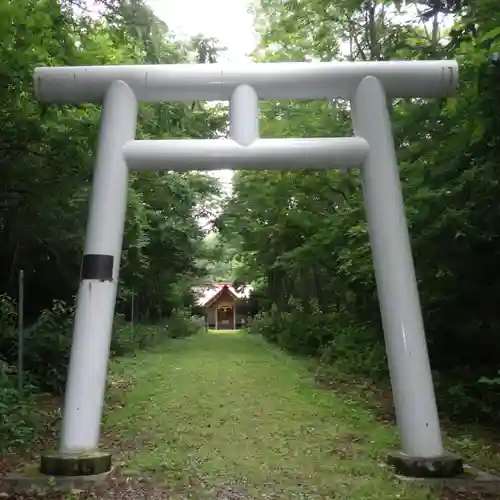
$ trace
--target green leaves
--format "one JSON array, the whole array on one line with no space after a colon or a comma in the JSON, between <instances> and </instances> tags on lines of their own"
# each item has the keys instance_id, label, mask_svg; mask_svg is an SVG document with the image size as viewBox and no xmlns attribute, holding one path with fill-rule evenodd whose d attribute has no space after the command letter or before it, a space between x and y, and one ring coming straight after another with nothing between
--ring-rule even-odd
<instances>
[{"instance_id":1,"label":"green leaves","mask_svg":"<svg viewBox=\"0 0 500 500\"><path fill-rule=\"evenodd\" d=\"M500 38L500 26L498 26L488 31L483 35L480 38L481 42L485 42L492 41L498 38Z\"/></svg>"},{"instance_id":2,"label":"green leaves","mask_svg":"<svg viewBox=\"0 0 500 500\"><path fill-rule=\"evenodd\" d=\"M25 269L27 280L28 316L35 317L42 308L50 307L53 299L61 299L72 303L77 288L101 108L92 105L76 107L40 106L34 98L32 73L36 65L63 65L165 63L186 61L189 48L174 39L165 26L142 1L124 2L116 0L97 2L103 17L99 19L88 15L86 2L82 1L83 10L76 10L75 2L20 0L15 2L0 2L0 77L2 81L0 92L0 165L0 290L16 296L16 273L19 268ZM194 279L200 271L196 264L203 236L197 220L200 211L210 218L220 188L214 178L201 174L153 173L132 174L129 189L129 203L124 240L123 268L118 309L129 311L128 302L132 288L140 295L138 302L139 315L154 316L165 315L188 299L172 291L180 282ZM213 110L201 103L193 110L190 103L161 103L153 105L142 105L140 111L138 137L214 137L225 119L218 109Z\"/></svg>"},{"instance_id":3,"label":"green leaves","mask_svg":"<svg viewBox=\"0 0 500 500\"><path fill-rule=\"evenodd\" d=\"M500 97L500 69L496 55L500 50L500 22L497 5L491 0L483 0L470 5L466 2L456 11L456 21L449 38L441 38L446 32L440 27L438 14L455 9L455 2L418 4L420 16L394 19L395 9L405 14L408 7L399 3L314 0L284 3L277 0L261 0L258 20L261 37L259 56L266 60L298 60L348 57L352 60L458 58L460 66L460 84L455 96L441 100L408 99L395 101L391 111L408 223L433 366L443 374L457 366L469 370L468 374L452 374L461 382L467 379L467 398L479 391L484 402L485 390L476 386L480 375L497 373L499 356L497 307L500 290L498 282L500 228L499 187L500 121L497 110ZM259 293L267 298L259 302L272 311L255 324L271 339L293 349L312 352L319 346L312 314L330 315L329 331L319 343L335 342L343 325L338 317L379 330L379 310L359 172L267 172L239 173L235 178L234 195L220 220L223 235L229 234L239 244L240 274L259 282ZM266 102L261 105L263 137L347 136L352 134L346 103L306 102ZM354 346L360 353L371 347L360 338Z\"/></svg>"}]
</instances>

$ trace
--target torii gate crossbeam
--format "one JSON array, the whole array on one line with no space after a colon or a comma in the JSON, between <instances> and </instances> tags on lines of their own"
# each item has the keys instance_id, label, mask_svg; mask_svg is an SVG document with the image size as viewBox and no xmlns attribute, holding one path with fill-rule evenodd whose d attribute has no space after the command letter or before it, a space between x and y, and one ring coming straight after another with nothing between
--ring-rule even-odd
<instances>
[{"instance_id":1,"label":"torii gate crossbeam","mask_svg":"<svg viewBox=\"0 0 500 500\"><path fill-rule=\"evenodd\" d=\"M392 455L391 461L399 472L409 475L455 475L462 471L462 460L444 452L402 195L393 137L386 99L396 97L441 97L451 94L458 83L458 67L455 61L395 61L356 63L263 63L232 67L217 65L179 65L37 68L34 75L35 89L40 101L54 103L103 103L100 131L76 312L59 454L42 457L42 473L63 474L65 460L76 460L80 465L72 470L81 472L96 455L99 444L100 428L121 254L129 169L166 169L171 170L341 168L361 167L364 194L376 279L402 452ZM135 140L138 101L230 100L230 139L141 141ZM259 99L319 99L342 98L350 100L354 137L347 138L291 139L259 139ZM110 466L110 460L105 459L102 472Z\"/></svg>"}]
</instances>

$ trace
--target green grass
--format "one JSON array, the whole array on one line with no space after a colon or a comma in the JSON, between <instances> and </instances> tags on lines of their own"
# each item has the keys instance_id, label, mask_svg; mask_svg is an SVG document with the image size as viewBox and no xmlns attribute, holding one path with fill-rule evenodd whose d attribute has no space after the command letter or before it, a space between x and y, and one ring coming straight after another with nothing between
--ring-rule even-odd
<instances>
[{"instance_id":1,"label":"green grass","mask_svg":"<svg viewBox=\"0 0 500 500\"><path fill-rule=\"evenodd\" d=\"M214 493L225 490L227 499L364 499L430 499L439 497L424 489L411 487L395 480L391 470L385 466L385 453L397 447L393 426L377 421L372 413L358 401L315 387L305 362L295 359L268 345L259 338L241 333L213 332L170 343L158 350L115 362L113 366L113 380L133 378L127 390L116 390L110 401L116 407L106 417L106 432L122 450L120 459L126 468L152 478L171 492L171 499L196 498L215 498Z\"/></svg>"}]
</instances>

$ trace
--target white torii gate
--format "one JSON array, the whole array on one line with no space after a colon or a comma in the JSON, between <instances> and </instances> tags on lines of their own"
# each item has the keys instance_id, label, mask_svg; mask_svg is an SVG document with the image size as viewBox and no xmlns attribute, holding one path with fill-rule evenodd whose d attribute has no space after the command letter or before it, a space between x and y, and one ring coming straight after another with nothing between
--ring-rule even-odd
<instances>
[{"instance_id":1,"label":"white torii gate","mask_svg":"<svg viewBox=\"0 0 500 500\"><path fill-rule=\"evenodd\" d=\"M262 63L231 67L220 65L184 65L45 67L35 69L34 80L37 97L42 102L68 104L103 103L100 132L93 182L66 391L59 454L55 457L42 457L42 472L57 474L54 463L67 458L92 456L98 449L109 352L119 271L127 193L128 170L157 169L181 171L227 169L319 169L361 167L365 202L379 299L402 451L391 456L397 471L410 475L452 475L462 472L461 459L444 453L401 189L394 144L386 98L409 97L435 98L450 95L458 83L458 67L455 61L394 61L389 62L293 63ZM350 99L354 136L346 138L259 139L259 99L332 99ZM230 139L204 140L135 140L138 102L178 101L183 100L230 100Z\"/></svg>"}]
</instances>

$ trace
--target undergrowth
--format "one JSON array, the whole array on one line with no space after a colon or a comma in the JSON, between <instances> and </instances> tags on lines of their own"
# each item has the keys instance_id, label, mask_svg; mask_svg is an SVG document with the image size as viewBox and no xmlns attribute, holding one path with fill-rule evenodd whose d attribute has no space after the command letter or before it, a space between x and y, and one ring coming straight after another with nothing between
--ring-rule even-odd
<instances>
[{"instance_id":1,"label":"undergrowth","mask_svg":"<svg viewBox=\"0 0 500 500\"><path fill-rule=\"evenodd\" d=\"M280 312L274 307L268 312L258 314L253 320L249 328L249 333L258 333L291 353L313 356L319 359L324 369L334 365L336 371L349 375L366 377L380 387L389 388L389 375L382 330L379 326L353 319L345 313L323 313L312 304L305 307L299 304L292 304L287 312ZM463 366L458 366L451 369L443 369L439 367L439 353L431 350L431 364L434 368L433 375L440 410L445 417L463 423L480 422L486 424L500 424L500 377L478 376L476 371Z\"/></svg>"},{"instance_id":2,"label":"undergrowth","mask_svg":"<svg viewBox=\"0 0 500 500\"><path fill-rule=\"evenodd\" d=\"M16 303L7 295L0 295L0 455L10 450L22 447L30 443L46 423L35 410L41 400L52 395L59 395L63 394L71 342L72 323L74 308L59 301L54 302L51 309L46 309L24 332L23 381L23 389L19 393L17 368L18 342ZM157 325L132 325L119 316L116 317L110 350L111 356L124 356L153 346L168 338L186 337L195 334L200 330L202 322L184 311L175 311L165 324Z\"/></svg>"}]
</instances>

